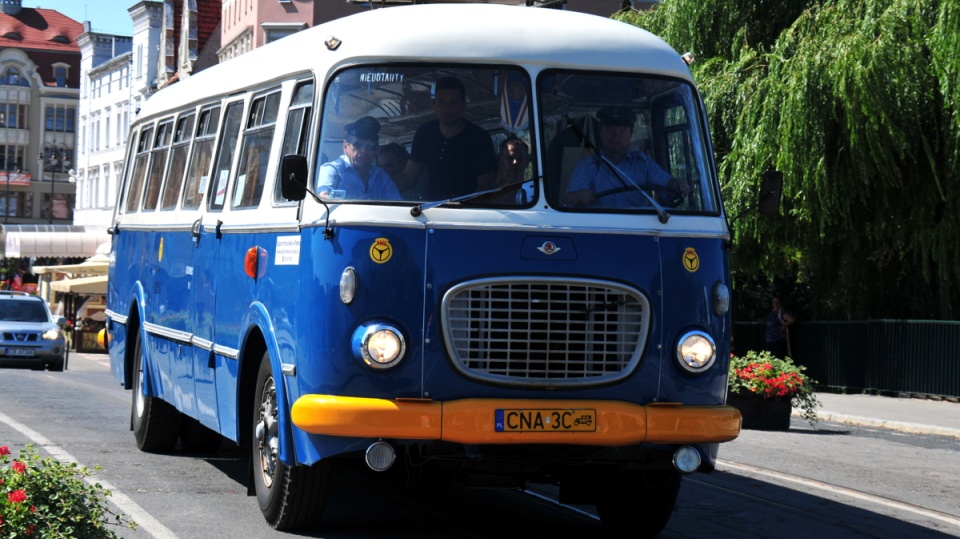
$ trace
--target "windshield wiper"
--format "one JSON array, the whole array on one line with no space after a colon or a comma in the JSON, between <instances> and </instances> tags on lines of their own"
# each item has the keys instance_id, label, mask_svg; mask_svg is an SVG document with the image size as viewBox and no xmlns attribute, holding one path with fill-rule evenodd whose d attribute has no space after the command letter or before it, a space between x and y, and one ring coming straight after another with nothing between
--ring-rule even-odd
<instances>
[{"instance_id":1,"label":"windshield wiper","mask_svg":"<svg viewBox=\"0 0 960 539\"><path fill-rule=\"evenodd\" d=\"M658 214L658 218L661 223L666 224L669 220L671 216L654 198L647 193L623 171L602 154L584 134L580 130L569 116L565 114L565 118L568 126L580 140L582 144L594 152L594 156L598 158L602 163L606 164L620 182L626 187L631 187L644 196L655 209Z\"/></svg>"},{"instance_id":2,"label":"windshield wiper","mask_svg":"<svg viewBox=\"0 0 960 539\"><path fill-rule=\"evenodd\" d=\"M484 190L442 200L422 203L411 208L410 212L412 216L417 217L421 215L425 210L445 204L455 203L459 203L503 192L511 188L516 187L540 178L535 179L527 179L511 183L492 189Z\"/></svg>"}]
</instances>

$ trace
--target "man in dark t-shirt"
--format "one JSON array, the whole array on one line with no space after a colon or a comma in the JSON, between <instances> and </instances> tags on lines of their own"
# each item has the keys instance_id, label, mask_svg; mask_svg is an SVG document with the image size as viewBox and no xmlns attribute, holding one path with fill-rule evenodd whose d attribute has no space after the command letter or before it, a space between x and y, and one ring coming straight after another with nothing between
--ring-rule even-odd
<instances>
[{"instance_id":1,"label":"man in dark t-shirt","mask_svg":"<svg viewBox=\"0 0 960 539\"><path fill-rule=\"evenodd\" d=\"M433 105L438 119L423 124L417 129L412 143L411 156L403 173L394 179L402 190L419 177L425 167L428 173L428 180L425 199L430 200L441 200L493 188L497 163L491 138L483 129L467 121L464 116L466 100L464 84L456 77L445 77L436 81Z\"/></svg>"}]
</instances>

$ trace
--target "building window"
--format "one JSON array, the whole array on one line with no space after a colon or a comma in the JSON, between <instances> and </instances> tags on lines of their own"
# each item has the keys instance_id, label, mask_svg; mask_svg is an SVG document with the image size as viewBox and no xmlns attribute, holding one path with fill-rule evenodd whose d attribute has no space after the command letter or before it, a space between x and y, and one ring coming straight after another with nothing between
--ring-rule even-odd
<instances>
[{"instance_id":1,"label":"building window","mask_svg":"<svg viewBox=\"0 0 960 539\"><path fill-rule=\"evenodd\" d=\"M0 146L0 171L8 171L17 172L23 170L24 157L26 154L26 150L25 146L11 145Z\"/></svg>"},{"instance_id":2,"label":"building window","mask_svg":"<svg viewBox=\"0 0 960 539\"><path fill-rule=\"evenodd\" d=\"M76 109L74 106L62 105L47 105L45 112L45 129L49 132L75 132Z\"/></svg>"},{"instance_id":3,"label":"building window","mask_svg":"<svg viewBox=\"0 0 960 539\"><path fill-rule=\"evenodd\" d=\"M27 113L26 105L10 103L0 103L0 128L26 129Z\"/></svg>"},{"instance_id":4,"label":"building window","mask_svg":"<svg viewBox=\"0 0 960 539\"><path fill-rule=\"evenodd\" d=\"M0 84L18 86L29 86L29 82L27 78L23 77L19 69L15 67L10 67L5 70L4 75L0 80Z\"/></svg>"},{"instance_id":5,"label":"building window","mask_svg":"<svg viewBox=\"0 0 960 539\"><path fill-rule=\"evenodd\" d=\"M8 192L0 191L0 216L7 217L19 217L32 218L32 214L33 192Z\"/></svg>"}]
</instances>

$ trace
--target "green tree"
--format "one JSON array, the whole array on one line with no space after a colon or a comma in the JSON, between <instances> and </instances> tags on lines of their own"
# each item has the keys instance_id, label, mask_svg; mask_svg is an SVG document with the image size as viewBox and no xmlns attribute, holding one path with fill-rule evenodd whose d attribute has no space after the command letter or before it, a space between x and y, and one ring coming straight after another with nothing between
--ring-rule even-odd
<instances>
[{"instance_id":1,"label":"green tree","mask_svg":"<svg viewBox=\"0 0 960 539\"><path fill-rule=\"evenodd\" d=\"M707 103L728 214L736 215L755 201L761 173L772 167L784 172L783 215L771 217L750 213L734 224L734 268L737 275L764 275L768 280L802 284L810 293L811 315L821 318L956 318L960 313L960 177L960 54L960 3L950 0L833 0L813 1L665 0L655 11L622 13L619 18L660 35L678 51L691 51L700 59L691 67Z\"/></svg>"}]
</instances>

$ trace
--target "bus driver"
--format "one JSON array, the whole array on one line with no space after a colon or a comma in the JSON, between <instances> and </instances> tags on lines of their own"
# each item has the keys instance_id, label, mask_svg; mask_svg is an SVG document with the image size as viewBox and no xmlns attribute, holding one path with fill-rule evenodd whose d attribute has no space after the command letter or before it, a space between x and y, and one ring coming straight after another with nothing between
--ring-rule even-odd
<instances>
[{"instance_id":1,"label":"bus driver","mask_svg":"<svg viewBox=\"0 0 960 539\"><path fill-rule=\"evenodd\" d=\"M344 127L343 154L338 158L322 165L319 170L317 191L321 197L328 199L400 200L400 193L390 176L376 164L379 147L379 134L381 126L377 120L369 116L364 116Z\"/></svg>"},{"instance_id":2,"label":"bus driver","mask_svg":"<svg viewBox=\"0 0 960 539\"><path fill-rule=\"evenodd\" d=\"M687 184L674 178L643 152L629 150L637 115L627 107L605 107L597 112L596 117L600 124L600 154L610 163L605 163L595 154L579 162L573 172L564 201L566 205L614 208L634 208L650 206L644 196L635 190L626 187L630 185L628 180L620 177L609 164L614 165L640 187L651 185L659 186L680 192L685 197L691 192Z\"/></svg>"}]
</instances>

